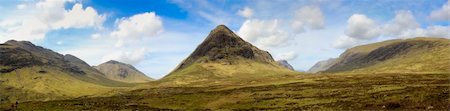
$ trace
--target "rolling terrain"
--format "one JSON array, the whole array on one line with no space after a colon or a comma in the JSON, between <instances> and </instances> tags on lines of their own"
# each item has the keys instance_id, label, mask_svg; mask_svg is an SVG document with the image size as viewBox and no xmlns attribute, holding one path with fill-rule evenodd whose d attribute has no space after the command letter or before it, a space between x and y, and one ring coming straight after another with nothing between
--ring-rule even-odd
<instances>
[{"instance_id":1,"label":"rolling terrain","mask_svg":"<svg viewBox=\"0 0 450 111\"><path fill-rule=\"evenodd\" d=\"M112 61L98 66L99 71L91 67L84 62L71 55L64 56L43 48L24 42L20 45L11 45L7 43L0 45L1 51L1 67L0 80L1 96L0 110L146 110L446 110L450 109L450 40L438 38L417 38L401 40L392 40L353 47L344 52L340 57L327 62L318 64L316 69L309 71L315 71L320 73L312 74L296 72L274 60L269 52L261 50L240 38L224 25L218 25L197 48L169 74L161 79L138 84L125 83L117 81L117 76L126 75L119 70L118 62ZM16 108L11 108L11 103L20 99L20 105ZM36 49L21 48L23 44L35 47ZM115 77L110 77L104 74L111 74ZM133 69L130 64L126 67Z\"/></svg>"},{"instance_id":2,"label":"rolling terrain","mask_svg":"<svg viewBox=\"0 0 450 111\"><path fill-rule=\"evenodd\" d=\"M45 110L49 109L56 110L74 109L79 110L449 110L449 105L450 73L380 73L378 74L366 73L353 74L328 74L306 75L291 76L277 81L254 83L238 86L191 87L165 87L141 89L135 90L128 93L107 97L80 98L67 100L62 100L43 102L27 102L18 107L25 110ZM7 103L2 107L8 107Z\"/></svg>"}]
</instances>

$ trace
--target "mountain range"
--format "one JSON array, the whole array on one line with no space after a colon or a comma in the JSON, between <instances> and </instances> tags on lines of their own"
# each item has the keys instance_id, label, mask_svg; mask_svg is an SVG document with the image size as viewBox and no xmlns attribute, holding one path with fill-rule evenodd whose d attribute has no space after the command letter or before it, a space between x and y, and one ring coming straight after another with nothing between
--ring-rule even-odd
<instances>
[{"instance_id":1,"label":"mountain range","mask_svg":"<svg viewBox=\"0 0 450 111\"><path fill-rule=\"evenodd\" d=\"M12 101L13 100L27 101L32 100L46 100L77 97L91 95L105 95L117 89L113 87L122 87L133 86L131 84L111 79L110 73L106 73L107 75L92 67L82 60L70 54L63 55L53 51L33 44L27 41L20 41L10 40L0 45L0 88L5 88L1 91L0 99ZM128 71L134 74L137 71L127 70ZM143 80L146 78L141 76L138 80ZM104 68L108 68L108 66L101 66Z\"/></svg>"}]
</instances>

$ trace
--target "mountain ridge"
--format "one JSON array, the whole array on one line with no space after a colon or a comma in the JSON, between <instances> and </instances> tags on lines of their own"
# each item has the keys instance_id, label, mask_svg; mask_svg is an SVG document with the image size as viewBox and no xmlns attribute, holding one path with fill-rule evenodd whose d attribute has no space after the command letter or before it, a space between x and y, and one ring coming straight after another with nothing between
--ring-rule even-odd
<instances>
[{"instance_id":1,"label":"mountain ridge","mask_svg":"<svg viewBox=\"0 0 450 111\"><path fill-rule=\"evenodd\" d=\"M325 72L371 72L412 72L435 71L450 71L449 67L450 55L450 49L447 47L450 47L450 40L443 38L430 38L418 37L414 38L402 40L398 39L385 41L369 44L354 47L347 50L339 56L333 65L323 72ZM440 67L433 67L438 66Z\"/></svg>"}]
</instances>

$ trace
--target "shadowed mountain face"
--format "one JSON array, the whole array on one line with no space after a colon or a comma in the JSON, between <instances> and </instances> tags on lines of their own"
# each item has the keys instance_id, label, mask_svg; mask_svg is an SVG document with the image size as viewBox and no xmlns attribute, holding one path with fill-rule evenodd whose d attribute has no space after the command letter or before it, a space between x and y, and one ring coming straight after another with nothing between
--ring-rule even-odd
<instances>
[{"instance_id":1,"label":"shadowed mountain face","mask_svg":"<svg viewBox=\"0 0 450 111\"><path fill-rule=\"evenodd\" d=\"M223 80L228 79L229 81L234 80L228 78L255 78L286 73L291 71L275 62L270 54L266 51L261 50L240 38L224 25L220 25L213 29L204 41L196 48L192 54L188 57L171 73L162 79L164 81L169 80L173 80L175 84L187 84L195 82L200 83L204 81Z\"/></svg>"},{"instance_id":2,"label":"shadowed mountain face","mask_svg":"<svg viewBox=\"0 0 450 111\"><path fill-rule=\"evenodd\" d=\"M397 40L392 40L371 44L359 46L349 49L342 54L337 59L332 66L327 69L326 72L356 71L377 72L429 72L427 71L436 72L440 72L441 71L446 72L450 71L449 67L450 61L450 40L441 38L413 38L415 39Z\"/></svg>"},{"instance_id":3,"label":"shadowed mountain face","mask_svg":"<svg viewBox=\"0 0 450 111\"><path fill-rule=\"evenodd\" d=\"M285 60L280 60L276 62L278 63L278 64L284 67L294 71L295 69Z\"/></svg>"},{"instance_id":4,"label":"shadowed mountain face","mask_svg":"<svg viewBox=\"0 0 450 111\"><path fill-rule=\"evenodd\" d=\"M110 60L110 61L103 63L97 66L95 66L96 69L105 74L107 78L123 82L134 83L139 83L151 81L154 79L148 77L143 73L138 70L134 67L132 65L119 62L118 61Z\"/></svg>"},{"instance_id":5,"label":"shadowed mountain face","mask_svg":"<svg viewBox=\"0 0 450 111\"><path fill-rule=\"evenodd\" d=\"M10 40L1 45L1 55L0 65L10 68L2 68L1 72L8 72L25 67L38 66L44 66L42 65L51 66L55 66L60 68L70 73L82 75L87 73L81 69L84 65L89 66L84 62L78 62L82 60L80 60L74 56L68 55L65 56L39 46L36 46L30 42L26 41L20 41ZM94 73L100 75L102 73Z\"/></svg>"}]
</instances>

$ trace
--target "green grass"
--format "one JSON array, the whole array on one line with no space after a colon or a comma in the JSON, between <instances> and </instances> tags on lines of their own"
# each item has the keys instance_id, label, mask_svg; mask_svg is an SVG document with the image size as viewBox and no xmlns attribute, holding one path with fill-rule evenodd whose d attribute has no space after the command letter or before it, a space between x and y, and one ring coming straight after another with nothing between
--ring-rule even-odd
<instances>
[{"instance_id":1,"label":"green grass","mask_svg":"<svg viewBox=\"0 0 450 111\"><path fill-rule=\"evenodd\" d=\"M394 109L413 110L445 110L449 109L450 99L449 93L450 89L449 73L382 73L378 74L366 73L355 74L339 73L340 74L297 75L275 81L256 83L252 85L244 86L235 86L183 87L169 87L147 88L139 89L126 93L109 97L91 97L66 100L62 100L42 102L30 102L22 103L20 109L27 110L63 110L67 109L80 110L134 110L138 109L143 110L159 110L163 109L184 110L292 110L390 110ZM8 104L3 104L3 108L8 108Z\"/></svg>"},{"instance_id":2,"label":"green grass","mask_svg":"<svg viewBox=\"0 0 450 111\"><path fill-rule=\"evenodd\" d=\"M272 79L277 79L282 78L291 75L296 75L301 74L287 69L280 66L275 63L271 63L259 62L251 60L242 59L238 59L233 61L232 65L225 61L213 62L199 63L195 63L185 68L171 73L157 82L159 86L182 86L186 85L193 86L202 86L225 85L240 85L244 84L247 85L250 83L259 83L262 81L269 81Z\"/></svg>"}]
</instances>

